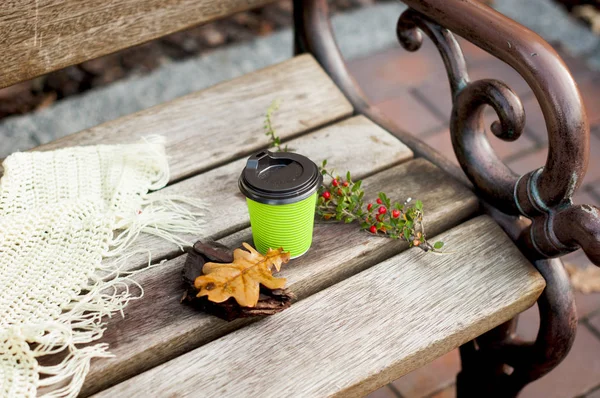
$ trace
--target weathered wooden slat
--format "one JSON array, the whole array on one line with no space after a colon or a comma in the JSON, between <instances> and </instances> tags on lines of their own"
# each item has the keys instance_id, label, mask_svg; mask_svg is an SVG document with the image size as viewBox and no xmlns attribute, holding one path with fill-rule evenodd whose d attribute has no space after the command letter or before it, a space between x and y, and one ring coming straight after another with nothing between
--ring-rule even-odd
<instances>
[{"instance_id":1,"label":"weathered wooden slat","mask_svg":"<svg viewBox=\"0 0 600 398\"><path fill-rule=\"evenodd\" d=\"M346 397L361 396L399 377L504 322L534 304L545 286L543 279L496 224L488 216L482 216L443 234L442 238L456 254L441 256L424 254L417 247L407 251L295 304L284 312L252 324L100 393L96 397L133 396L179 396L198 394L214 397L270 397L293 396L312 397L335 396Z\"/></svg>"},{"instance_id":2,"label":"weathered wooden slat","mask_svg":"<svg viewBox=\"0 0 600 398\"><path fill-rule=\"evenodd\" d=\"M170 164L171 181L180 179L220 165L266 146L269 141L264 134L264 114L273 100L281 100L281 107L274 117L274 126L281 138L288 138L350 115L352 111L351 105L310 54L304 55L217 85L210 88L146 110L117 119L39 147L35 150L47 150L77 145L128 143L135 142L142 137L154 134L164 135L167 140L167 152Z\"/></svg>"},{"instance_id":3,"label":"weathered wooden slat","mask_svg":"<svg viewBox=\"0 0 600 398\"><path fill-rule=\"evenodd\" d=\"M363 116L357 116L300 137L289 142L290 148L309 157L319 164L327 158L331 166L336 168L342 173L350 169L357 178L377 172L411 158L413 153L403 144L390 134ZM152 195L182 195L201 198L205 201L208 207L203 217L206 221L205 238L219 238L240 230L249 226L249 218L245 199L239 190L237 180L247 160L243 158L228 164L170 186ZM133 270L146 265L148 261L147 255L141 249L151 249L154 259L173 257L182 252L177 246L163 239L150 235L142 234L132 248L134 250L140 249L140 254L130 259L125 270ZM180 236L193 242L201 238L197 236L185 236ZM364 153L369 155L356 158L358 153Z\"/></svg>"},{"instance_id":4,"label":"weathered wooden slat","mask_svg":"<svg viewBox=\"0 0 600 398\"><path fill-rule=\"evenodd\" d=\"M93 361L83 389L83 395L87 395L125 379L208 342L244 325L248 321L225 322L217 318L199 313L179 303L183 291L180 273L185 257L179 257L160 267L146 270L135 277L145 289L145 295L143 299L130 303L126 309L124 318L117 317L109 320L105 334L101 341L108 343L114 357ZM281 272L287 278L289 287L300 298L304 298L365 269L405 249L406 245L401 242L373 236L357 229L357 224L316 223L313 247L305 256L293 261ZM479 209L476 197L463 186L423 159L417 159L400 165L365 179L363 183L366 190L374 200L378 191L384 190L393 198L404 200L409 196L422 199L425 205L426 227L430 234L436 234L449 228L472 216ZM239 246L242 241L252 242L249 229L226 238L222 241L231 246ZM450 243L449 250L455 250Z\"/></svg>"},{"instance_id":5,"label":"weathered wooden slat","mask_svg":"<svg viewBox=\"0 0 600 398\"><path fill-rule=\"evenodd\" d=\"M273 0L65 0L4 0L0 9L0 51L2 55L0 62L0 87L4 87L27 79L145 42L201 23L205 23L237 12L266 4Z\"/></svg>"}]
</instances>

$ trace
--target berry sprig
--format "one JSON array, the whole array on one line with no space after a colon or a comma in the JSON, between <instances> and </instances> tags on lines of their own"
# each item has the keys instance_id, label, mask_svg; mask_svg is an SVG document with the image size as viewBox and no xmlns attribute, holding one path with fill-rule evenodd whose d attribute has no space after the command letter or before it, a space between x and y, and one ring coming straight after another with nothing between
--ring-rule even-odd
<instances>
[{"instance_id":1,"label":"berry sprig","mask_svg":"<svg viewBox=\"0 0 600 398\"><path fill-rule=\"evenodd\" d=\"M345 180L326 169L327 160L324 160L320 168L320 172L331 180L328 184L321 186L318 191L319 196L316 207L316 214L325 220L334 220L347 223L359 222L362 229L374 234L407 241L410 247L416 246L425 251L438 252L443 248L444 243L439 241L432 245L427 241L423 223L423 203L419 200L414 201L412 206L410 197L403 203L396 202L392 203L385 193L379 192L376 204L368 203L365 211L364 200L365 191L361 189L362 180L353 181L348 170ZM264 128L270 142L269 148L274 148L280 152L294 151L286 146L281 147L281 141L272 125L272 115L278 110L280 103L275 99L268 109L265 118Z\"/></svg>"},{"instance_id":2,"label":"berry sprig","mask_svg":"<svg viewBox=\"0 0 600 398\"><path fill-rule=\"evenodd\" d=\"M375 204L369 203L364 207L364 192L361 188L362 181L353 181L350 172L347 172L345 180L326 169L327 162L325 159L320 168L321 172L324 176L328 176L331 180L328 184L322 186L318 191L319 197L317 202L316 213L325 220L335 220L350 223L356 221L360 223L361 229L366 230L375 235L379 234L394 239L399 239L407 241L410 247L418 247L425 251L438 252L445 245L441 241L431 244L427 241L423 223L423 203L418 199L411 205L412 199L408 199L403 203L396 202L392 203L385 193L380 192Z\"/></svg>"},{"instance_id":3,"label":"berry sprig","mask_svg":"<svg viewBox=\"0 0 600 398\"><path fill-rule=\"evenodd\" d=\"M324 160L320 168L320 172L325 176L329 176L332 180L327 186L323 185L318 190L319 197L317 204L316 213L324 219L327 220L333 219L347 223L362 220L366 215L363 209L363 202L364 192L361 188L361 181L353 182L351 178L350 172L347 172L345 181L327 171L325 168L328 160Z\"/></svg>"}]
</instances>

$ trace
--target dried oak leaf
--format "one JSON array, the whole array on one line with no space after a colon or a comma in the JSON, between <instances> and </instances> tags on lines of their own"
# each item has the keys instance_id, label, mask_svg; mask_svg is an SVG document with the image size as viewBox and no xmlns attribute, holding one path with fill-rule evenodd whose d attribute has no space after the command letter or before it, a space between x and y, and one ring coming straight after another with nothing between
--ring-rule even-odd
<instances>
[{"instance_id":1,"label":"dried oak leaf","mask_svg":"<svg viewBox=\"0 0 600 398\"><path fill-rule=\"evenodd\" d=\"M574 290L587 294L600 292L600 268L593 266L588 266L584 268L568 263L564 263L565 267L569 275L572 286Z\"/></svg>"},{"instance_id":2,"label":"dried oak leaf","mask_svg":"<svg viewBox=\"0 0 600 398\"><path fill-rule=\"evenodd\" d=\"M230 263L207 263L202 267L203 275L195 279L194 286L199 292L196 297L207 296L210 301L220 303L232 297L236 300L239 305L245 307L255 307L258 303L261 284L270 289L282 289L285 285L286 279L273 277L272 272L273 266L278 272L282 264L287 263L290 258L289 252L283 252L282 248L269 250L266 255L260 254L246 242L242 244L247 251L240 249L234 250L234 261Z\"/></svg>"}]
</instances>

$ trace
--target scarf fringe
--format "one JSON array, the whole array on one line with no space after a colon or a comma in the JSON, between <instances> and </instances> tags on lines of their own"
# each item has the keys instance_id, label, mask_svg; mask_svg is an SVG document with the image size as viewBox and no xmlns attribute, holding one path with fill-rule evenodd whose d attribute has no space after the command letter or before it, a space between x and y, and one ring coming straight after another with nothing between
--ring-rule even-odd
<instances>
[{"instance_id":1,"label":"scarf fringe","mask_svg":"<svg viewBox=\"0 0 600 398\"><path fill-rule=\"evenodd\" d=\"M110 249L105 253L105 257L113 257L125 254L141 233L153 235L176 245L182 250L184 246L188 246L193 243L188 239L183 238L179 235L193 235L197 238L205 233L205 221L199 218L205 215L206 206L201 200L177 195L158 195L148 195L144 198L140 209L126 214L117 214L115 229L120 231L110 244Z\"/></svg>"},{"instance_id":2,"label":"scarf fringe","mask_svg":"<svg viewBox=\"0 0 600 398\"><path fill-rule=\"evenodd\" d=\"M21 333L27 342L34 342L38 344L33 351L33 356L38 357L65 352L69 353L59 364L48 366L38 366L38 374L47 376L39 380L39 387L56 387L53 391L41 396L49 398L76 397L81 389L93 358L108 358L114 356L109 353L107 344L87 345L83 347L77 346L91 343L101 338L105 330L104 317L111 317L118 312L124 318L123 309L133 300L141 299L144 294L142 286L131 277L149 268L128 272L121 271L131 256L139 253L133 252L102 267L102 271L111 271L112 279L107 280L108 275L103 278L92 279L90 285L84 288L83 292L69 303L65 310L56 321L22 329ZM159 263L150 265L149 267L161 266L166 260Z\"/></svg>"},{"instance_id":3,"label":"scarf fringe","mask_svg":"<svg viewBox=\"0 0 600 398\"><path fill-rule=\"evenodd\" d=\"M62 308L63 312L56 320L39 324L15 325L9 328L11 332L28 343L37 343L30 353L36 358L57 353L66 353L64 359L56 365L46 366L37 365L37 373L45 376L38 381L38 387L55 387L45 397L56 398L77 396L89 371L92 358L111 357L107 344L88 345L102 337L105 329L104 317L111 317L117 313L124 317L123 310L130 301L142 298L144 293L142 285L130 278L140 272L164 263L152 264L152 250L130 249L141 233L154 235L174 244L181 249L192 244L191 239L205 235L205 222L199 218L205 215L206 206L201 200L178 195L164 195L154 193L140 195L139 209L123 209L113 214L114 220L105 243L104 260L89 277L88 283L70 303ZM164 149L164 137L154 136L144 139L145 143L128 147L124 156L145 159L156 168L156 173L151 182L150 190L156 190L165 186L169 179L169 168ZM129 260L140 253L148 255L147 267L131 272L123 271ZM185 239L179 235L188 235L190 239Z\"/></svg>"},{"instance_id":4,"label":"scarf fringe","mask_svg":"<svg viewBox=\"0 0 600 398\"><path fill-rule=\"evenodd\" d=\"M124 309L130 301L142 298L144 293L142 286L130 277L150 268L162 265L166 260L153 265L151 250L128 250L138 236L142 233L152 234L175 244L181 248L192 243L180 237L176 234L193 234L197 237L204 232L204 223L197 218L205 214L198 210L206 208L201 201L180 196L171 196L147 195L142 211L128 218L120 217L115 228L120 231L110 244L110 249L106 251L105 258L116 257L111 261L104 261L90 279L90 284L82 289L82 293L68 304L56 322L46 325L39 325L43 333L38 332L35 338L29 333L27 341L39 343L32 353L37 357L53 354L68 350L68 354L60 364L52 366L39 366L39 373L48 376L39 380L39 386L54 386L59 387L44 396L49 398L76 397L82 386L90 367L90 359L100 357L111 357L106 344L98 344L79 348L78 345L91 343L101 338L105 329L104 317L111 317L118 312L124 318ZM148 255L148 265L140 270L128 272L123 270L130 259L141 253Z\"/></svg>"}]
</instances>

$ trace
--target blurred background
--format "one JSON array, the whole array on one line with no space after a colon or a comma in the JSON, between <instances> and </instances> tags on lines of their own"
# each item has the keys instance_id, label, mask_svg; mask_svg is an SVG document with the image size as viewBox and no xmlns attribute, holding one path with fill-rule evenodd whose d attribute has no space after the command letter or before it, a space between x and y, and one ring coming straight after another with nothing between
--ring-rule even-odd
<instances>
[{"instance_id":1,"label":"blurred background","mask_svg":"<svg viewBox=\"0 0 600 398\"><path fill-rule=\"evenodd\" d=\"M15 151L26 150L49 141L152 106L292 57L291 0L273 2L268 6L174 34L145 44L61 70L0 90L0 159ZM455 162L448 129L451 100L445 69L433 45L426 40L422 49L415 53L408 53L401 49L395 37L395 24L405 6L397 0L331 0L332 21L342 52L348 61L349 68L372 102L402 128L418 136ZM590 166L582 187L575 197L575 202L600 205L600 0L486 0L487 4L538 33L553 45L565 60L580 88L592 126ZM565 258L575 288L579 319L578 335L569 357L552 373L527 388L522 397L566 398L575 397L600 398L600 274L579 251ZM490 140L502 160L520 175L543 165L548 154L545 122L536 99L527 85L515 71L489 54L461 39L472 79L493 78L506 82L522 99L527 117L526 134L514 143L501 142L491 135ZM460 367L458 351L453 352L373 393L372 398L395 398L454 397L454 378ZM523 338L535 339L539 320L536 307L521 315L518 332ZM490 125L495 116L490 111L488 117Z\"/></svg>"},{"instance_id":2,"label":"blurred background","mask_svg":"<svg viewBox=\"0 0 600 398\"><path fill-rule=\"evenodd\" d=\"M15 115L24 114L49 107L57 101L82 93L95 88L102 87L128 77L148 74L166 63L179 61L200 55L223 46L252 40L290 27L292 9L290 0L283 0L255 10L240 13L228 18L184 31L132 48L78 65L66 68L8 88L0 89L0 119ZM600 0L552 0L562 6L583 24L596 33L600 33ZM398 3L398 0L329 0L333 15L385 3ZM481 0L482 2L493 5L495 0Z\"/></svg>"}]
</instances>

